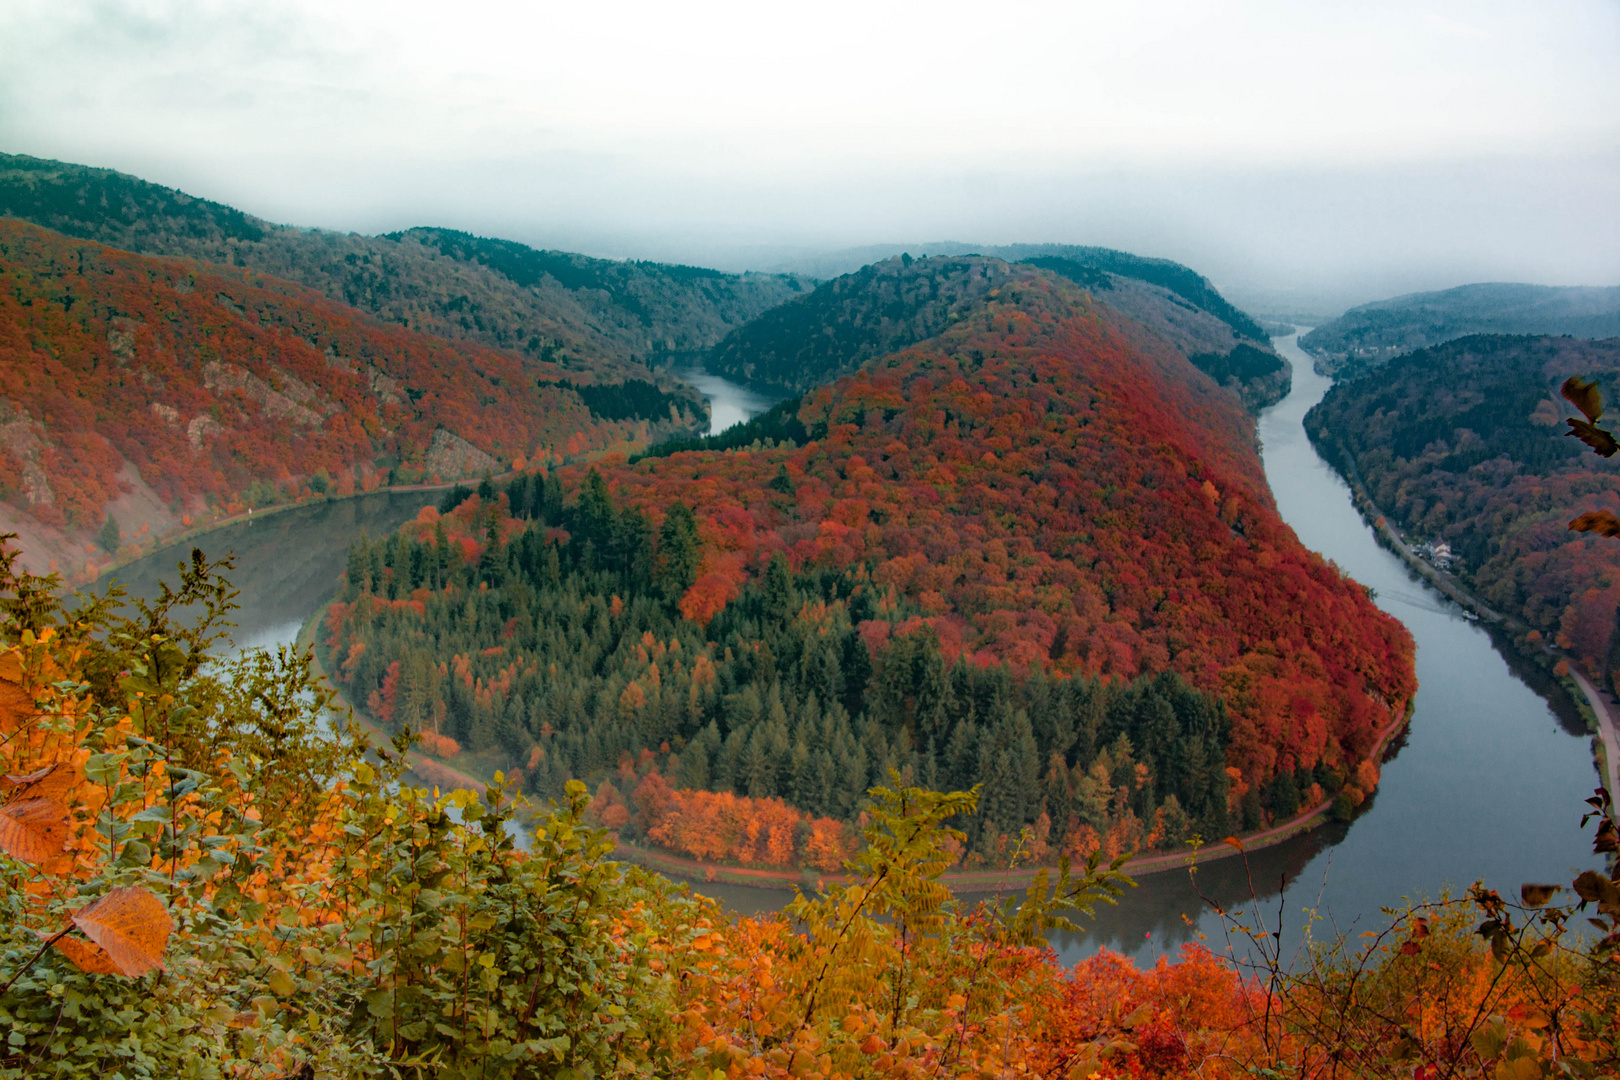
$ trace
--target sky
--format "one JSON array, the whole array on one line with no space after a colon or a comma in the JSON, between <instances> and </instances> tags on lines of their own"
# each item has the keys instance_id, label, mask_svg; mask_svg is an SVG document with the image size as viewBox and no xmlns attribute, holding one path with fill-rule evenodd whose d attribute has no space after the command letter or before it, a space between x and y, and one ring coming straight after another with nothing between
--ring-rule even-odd
<instances>
[{"instance_id":1,"label":"sky","mask_svg":"<svg viewBox=\"0 0 1620 1080\"><path fill-rule=\"evenodd\" d=\"M1620 0L1449 3L1012 0L985 3L825 0L814 4L684 1L386 3L10 0L0 7L0 150L116 168L282 222L372 233L427 223L596 254L765 270L838 248L937 241L1093 243L1182 260L1261 313L1324 312L1397 293L1485 280L1620 284Z\"/></svg>"}]
</instances>

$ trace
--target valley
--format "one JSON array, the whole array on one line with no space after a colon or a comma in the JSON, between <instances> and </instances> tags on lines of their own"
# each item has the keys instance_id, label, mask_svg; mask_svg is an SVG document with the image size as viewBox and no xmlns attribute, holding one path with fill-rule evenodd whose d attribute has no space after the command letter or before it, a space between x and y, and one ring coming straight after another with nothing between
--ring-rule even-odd
<instances>
[{"instance_id":1,"label":"valley","mask_svg":"<svg viewBox=\"0 0 1620 1080\"><path fill-rule=\"evenodd\" d=\"M1249 872L1234 858L1200 865L1197 888L1231 910L1247 902L1251 875L1266 906L1287 905L1286 940L1297 943L1311 921L1302 908L1319 909L1342 928L1365 924L1401 896L1459 888L1480 877L1502 889L1592 864L1590 855L1568 822L1564 805L1595 781L1585 729L1573 704L1554 680L1522 663L1454 605L1417 582L1393 554L1379 547L1357 514L1344 483L1314 451L1300 422L1329 386L1286 339L1280 347L1299 373L1292 396L1262 416L1260 432L1266 475L1282 517L1304 542L1377 591L1377 603L1411 629L1417 646L1419 685L1408 730L1383 758L1378 792L1352 824L1327 824L1252 854ZM247 643L287 642L331 600L348 544L364 529L377 538L441 496L376 494L354 501L357 508L379 507L357 519L333 519L326 505L296 508L266 522L231 527L201 538L200 544L213 558L234 549L242 558L243 603L238 636ZM1107 947L1147 963L1202 934L1218 936L1222 927L1181 870L1145 875L1120 908L1102 908L1086 934L1055 938L1065 962ZM714 880L693 885L744 914L776 910L787 898L780 890L729 884L723 865ZM138 595L151 595L159 576L172 573L178 553L167 550L119 572ZM324 562L293 578L277 567L281 550L320 552ZM712 383L711 392L748 403L745 390Z\"/></svg>"}]
</instances>

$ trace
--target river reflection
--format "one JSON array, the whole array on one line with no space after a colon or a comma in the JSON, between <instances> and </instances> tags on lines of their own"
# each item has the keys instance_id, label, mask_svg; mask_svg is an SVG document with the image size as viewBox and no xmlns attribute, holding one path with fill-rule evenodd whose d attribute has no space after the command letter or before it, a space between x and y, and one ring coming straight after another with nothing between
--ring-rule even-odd
<instances>
[{"instance_id":1,"label":"river reflection","mask_svg":"<svg viewBox=\"0 0 1620 1080\"><path fill-rule=\"evenodd\" d=\"M187 559L194 546L212 560L234 555L237 567L229 575L240 592L240 609L232 614L234 643L241 649L291 643L304 621L333 596L344 568L349 544L364 532L375 538L389 535L424 506L438 503L439 491L389 492L316 503L258 516L205 534L191 542L167 548L106 574L91 587L101 593L114 580L134 597L150 599L158 596L160 580L175 585L179 579L177 564Z\"/></svg>"}]
</instances>

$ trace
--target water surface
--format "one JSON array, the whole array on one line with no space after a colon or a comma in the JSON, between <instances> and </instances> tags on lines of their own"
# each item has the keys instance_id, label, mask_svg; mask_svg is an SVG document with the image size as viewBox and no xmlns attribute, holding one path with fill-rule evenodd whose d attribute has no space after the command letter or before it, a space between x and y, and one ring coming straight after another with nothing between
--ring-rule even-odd
<instances>
[{"instance_id":1,"label":"water surface","mask_svg":"<svg viewBox=\"0 0 1620 1080\"><path fill-rule=\"evenodd\" d=\"M158 595L160 582L178 585L178 563L188 561L191 548L201 549L210 560L233 557L237 566L228 575L240 592L240 609L232 614L234 642L241 648L266 647L292 642L302 624L334 595L352 541L363 534L385 538L426 505L436 505L442 493L435 491L386 491L347 499L319 502L264 514L206 533L190 542L169 547L106 574L91 587L100 593L114 580L133 596L150 599Z\"/></svg>"},{"instance_id":2,"label":"water surface","mask_svg":"<svg viewBox=\"0 0 1620 1080\"><path fill-rule=\"evenodd\" d=\"M767 396L699 369L681 372L681 377L699 389L710 404L711 422L708 434L715 435L772 407L779 399Z\"/></svg>"}]
</instances>

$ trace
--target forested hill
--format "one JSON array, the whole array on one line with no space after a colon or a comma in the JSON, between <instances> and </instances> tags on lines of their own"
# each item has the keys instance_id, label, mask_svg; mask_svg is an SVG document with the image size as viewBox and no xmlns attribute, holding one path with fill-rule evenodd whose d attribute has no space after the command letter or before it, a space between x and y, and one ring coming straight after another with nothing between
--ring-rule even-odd
<instances>
[{"instance_id":1,"label":"forested hill","mask_svg":"<svg viewBox=\"0 0 1620 1080\"><path fill-rule=\"evenodd\" d=\"M1609 403L1620 398L1620 340L1592 342L1563 337L1483 335L1467 337L1398 357L1364 377L1335 385L1306 418L1306 429L1328 460L1347 473L1353 464L1378 508L1414 542L1446 542L1454 553L1453 571L1497 610L1518 618L1578 654L1596 677L1612 681L1616 666L1615 610L1620 601L1620 547L1615 541L1567 531L1567 523L1583 511L1605 508L1620 512L1620 463L1598 457L1565 433L1564 417L1577 414L1556 389L1571 374L1598 378Z\"/></svg>"},{"instance_id":2,"label":"forested hill","mask_svg":"<svg viewBox=\"0 0 1620 1080\"><path fill-rule=\"evenodd\" d=\"M942 332L954 321L977 312L993 292L1012 277L1011 268L1002 260L970 256L916 260L901 255L823 284L810 293L729 334L712 352L705 363L711 372L733 380L787 393L800 393L854 371L870 359L893 352Z\"/></svg>"},{"instance_id":3,"label":"forested hill","mask_svg":"<svg viewBox=\"0 0 1620 1080\"><path fill-rule=\"evenodd\" d=\"M1317 367L1325 373L1350 378L1398 355L1472 334L1527 334L1567 335L1588 340L1620 336L1620 287L1560 287L1504 283L1480 283L1437 292L1411 294L1358 307L1304 335L1299 344L1320 359Z\"/></svg>"},{"instance_id":4,"label":"forested hill","mask_svg":"<svg viewBox=\"0 0 1620 1080\"><path fill-rule=\"evenodd\" d=\"M806 394L795 418L804 437L627 462L612 455L427 515L387 543L354 551L345 601L327 624L338 676L384 720L448 734L478 762L517 763L528 787L547 794L572 775L592 784L606 822L654 840L688 835L668 815L696 814L714 798L784 799L803 813L846 821L890 767L930 785L986 784L969 842L991 859L1027 825L1052 852L1179 846L1190 833L1261 827L1339 792L1347 814L1375 784L1379 734L1401 719L1414 687L1410 636L1332 566L1304 549L1272 508L1244 410L1161 341L1133 346L1124 320L1068 282L1033 268L965 260L961 274L994 274L995 295L939 333Z\"/></svg>"},{"instance_id":5,"label":"forested hill","mask_svg":"<svg viewBox=\"0 0 1620 1080\"><path fill-rule=\"evenodd\" d=\"M1030 262L1043 266L1043 260L1051 260L1049 267L1090 288L1105 288L1110 278L1127 278L1173 293L1189 308L1199 310L1226 324L1235 338L1263 346L1270 340L1261 325L1228 302L1210 280L1186 266L1169 259L1146 257L1105 247L1053 244L974 245L951 241L910 246L909 252L917 255L948 256L977 255L998 258L1008 262ZM896 257L908 249L892 245L877 245L809 257L787 267L813 276L828 279L852 272L868 264Z\"/></svg>"},{"instance_id":6,"label":"forested hill","mask_svg":"<svg viewBox=\"0 0 1620 1080\"><path fill-rule=\"evenodd\" d=\"M870 359L930 337L983 306L999 286L1019 271L1000 258L975 255L940 256L918 259L902 254L822 284L813 293L780 307L731 334L712 351L706 364L713 373L781 393L798 393L853 371ZM1272 351L1261 330L1224 301L1204 279L1177 264L1139 258L1106 249L1061 248L1086 260L1046 254L1029 263L1075 282L1166 341L1222 385L1231 386L1252 409L1272 403L1287 393L1289 367ZM1194 305L1157 281L1121 275L1120 269L1152 275L1224 313L1219 316Z\"/></svg>"},{"instance_id":7,"label":"forested hill","mask_svg":"<svg viewBox=\"0 0 1620 1080\"><path fill-rule=\"evenodd\" d=\"M731 329L805 290L809 284L787 275L733 274L646 262L622 262L533 249L510 241L487 240L444 229L420 229L374 237L273 225L231 207L201 199L118 172L16 155L0 155L0 215L30 221L69 235L144 254L176 255L249 268L294 281L385 320L447 337L465 339L612 378L649 377L640 365L669 353L698 353L719 341Z\"/></svg>"},{"instance_id":8,"label":"forested hill","mask_svg":"<svg viewBox=\"0 0 1620 1080\"><path fill-rule=\"evenodd\" d=\"M523 362L507 353L388 326L304 288L252 272L183 260L146 258L13 220L0 222L0 519L0 531L21 531L31 561L57 556L68 573L84 560L90 537L110 554L142 524L128 517L106 530L109 503L139 493L152 528L314 492L344 493L381 484L507 471L516 459L552 458L689 428L695 415L671 416L672 401L644 383L638 396L621 387L577 387L556 364Z\"/></svg>"}]
</instances>

